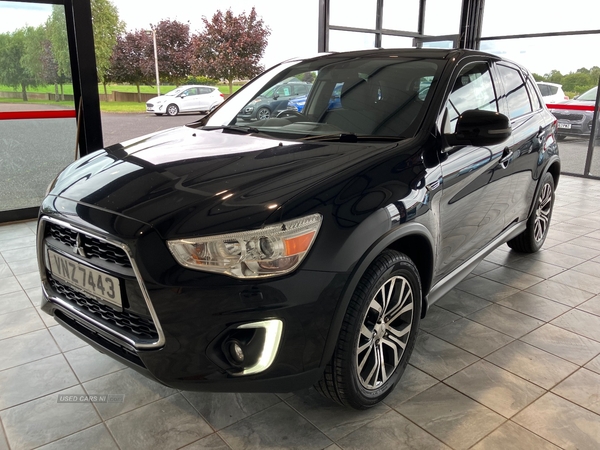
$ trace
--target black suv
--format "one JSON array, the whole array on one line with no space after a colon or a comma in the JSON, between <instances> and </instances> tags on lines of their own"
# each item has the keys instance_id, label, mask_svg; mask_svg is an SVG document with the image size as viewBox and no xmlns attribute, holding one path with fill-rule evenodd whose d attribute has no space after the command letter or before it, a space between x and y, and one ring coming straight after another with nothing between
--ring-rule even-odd
<instances>
[{"instance_id":1,"label":"black suv","mask_svg":"<svg viewBox=\"0 0 600 450\"><path fill-rule=\"evenodd\" d=\"M292 77L267 89L251 101L240 110L238 114L238 119L243 120L263 120L277 115L288 108L288 101L295 98L304 97L309 93L312 86L310 83L300 81L298 78Z\"/></svg>"},{"instance_id":2,"label":"black suv","mask_svg":"<svg viewBox=\"0 0 600 450\"><path fill-rule=\"evenodd\" d=\"M368 408L385 398L400 379L414 346L419 324L429 307L467 275L489 252L506 242L516 252L537 252L547 237L560 170L554 118L543 104L531 74L521 67L488 54L463 50L405 49L342 53L285 62L260 75L208 116L188 126L161 132L90 154L67 167L50 186L39 215L38 246L44 311L96 348L161 383L180 389L249 392L285 392L313 385L332 400L356 408ZM238 111L266 90L293 76L301 78L310 73L316 77L302 112L292 111L243 126L235 123ZM330 101L336 85L340 97Z\"/></svg>"}]
</instances>

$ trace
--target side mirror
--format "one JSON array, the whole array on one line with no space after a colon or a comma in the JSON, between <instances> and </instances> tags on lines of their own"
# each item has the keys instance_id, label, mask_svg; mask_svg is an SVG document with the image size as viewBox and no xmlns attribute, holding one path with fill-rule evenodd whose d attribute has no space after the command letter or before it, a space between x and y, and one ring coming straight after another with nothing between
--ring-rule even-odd
<instances>
[{"instance_id":1,"label":"side mirror","mask_svg":"<svg viewBox=\"0 0 600 450\"><path fill-rule=\"evenodd\" d=\"M279 97L279 95L275 94L273 97L274 100L277 100Z\"/></svg>"},{"instance_id":2,"label":"side mirror","mask_svg":"<svg viewBox=\"0 0 600 450\"><path fill-rule=\"evenodd\" d=\"M512 132L509 118L503 114L491 111L481 110L467 110L458 117L455 134L445 134L448 144L452 146L463 145L486 146L500 144L509 138Z\"/></svg>"}]
</instances>

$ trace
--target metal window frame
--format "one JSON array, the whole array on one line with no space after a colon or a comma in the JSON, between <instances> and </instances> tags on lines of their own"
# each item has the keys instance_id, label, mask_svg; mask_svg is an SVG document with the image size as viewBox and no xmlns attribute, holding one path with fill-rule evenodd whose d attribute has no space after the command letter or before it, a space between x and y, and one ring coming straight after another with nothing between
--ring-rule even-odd
<instances>
[{"instance_id":1,"label":"metal window frame","mask_svg":"<svg viewBox=\"0 0 600 450\"><path fill-rule=\"evenodd\" d=\"M90 0L9 0L13 2L20 3L64 5L66 21L74 99L75 110L79 109L80 101L82 107L78 125L79 131L79 152L83 156L104 147L103 141L98 84ZM36 218L40 207L30 207L16 210L0 211L0 223L14 222Z\"/></svg>"}]
</instances>

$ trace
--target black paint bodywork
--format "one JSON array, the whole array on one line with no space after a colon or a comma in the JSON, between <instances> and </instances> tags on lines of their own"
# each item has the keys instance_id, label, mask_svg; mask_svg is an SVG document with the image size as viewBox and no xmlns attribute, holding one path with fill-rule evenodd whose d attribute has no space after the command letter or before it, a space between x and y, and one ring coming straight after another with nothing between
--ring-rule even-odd
<instances>
[{"instance_id":1,"label":"black paint bodywork","mask_svg":"<svg viewBox=\"0 0 600 450\"><path fill-rule=\"evenodd\" d=\"M53 294L44 282L43 310L99 349L163 383L177 388L222 391L288 391L315 384L332 354L346 308L358 280L375 257L386 247L406 253L416 264L421 275L426 312L428 294L443 284L450 287L460 281L460 270L470 259L483 257L503 241L494 241L504 232L528 219L540 176L549 170L558 182L559 166L554 120L546 109L512 120L512 138L501 144L484 147L466 146L450 147L440 131L442 108L457 70L471 61L487 61L492 65L498 58L482 53L463 51L414 50L409 53L447 61L433 99L415 136L401 141L316 142L285 140L191 127L170 130L91 154L68 167L57 179L41 208L40 216L53 218L129 246L165 335L164 347L140 351L106 339L51 299ZM263 280L243 280L187 269L177 263L167 247L166 240L248 230L314 213L322 214L323 221L313 248L299 268L289 275ZM263 373L246 377L232 377L217 356L219 336L235 324L270 319L279 318L285 323L281 344L273 365ZM499 162L509 149L513 154L508 164ZM223 200L217 193L225 191L235 194ZM355 52L351 57L360 57L368 52Z\"/></svg>"}]
</instances>

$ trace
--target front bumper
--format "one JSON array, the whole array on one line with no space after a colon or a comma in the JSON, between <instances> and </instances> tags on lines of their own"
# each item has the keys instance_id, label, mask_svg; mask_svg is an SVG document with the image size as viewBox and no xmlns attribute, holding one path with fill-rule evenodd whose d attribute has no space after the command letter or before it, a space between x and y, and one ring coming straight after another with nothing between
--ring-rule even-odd
<instances>
[{"instance_id":1,"label":"front bumper","mask_svg":"<svg viewBox=\"0 0 600 450\"><path fill-rule=\"evenodd\" d=\"M166 105L164 104L148 104L147 102L146 107L146 111L147 113L158 114L165 114L166 112Z\"/></svg>"},{"instance_id":2,"label":"front bumper","mask_svg":"<svg viewBox=\"0 0 600 450\"><path fill-rule=\"evenodd\" d=\"M42 309L56 318L59 323L99 350L157 381L176 388L190 390L242 392L284 392L310 386L318 380L322 373L321 362L330 327L345 280L344 276L336 273L298 270L291 275L262 282L237 280L223 276L207 274L182 268L173 260L160 237L147 229L139 239L140 223L124 223L123 217L115 218L121 225L110 230L100 230L78 219L74 221L55 215L51 217L41 216L38 245L43 292ZM43 258L48 246L83 264L88 264L119 278L123 281L124 302L122 311L112 311L105 305L97 305L85 299L80 302L81 292L70 292L57 284ZM224 343L240 325L274 319L281 321L283 327L276 355L268 368L256 374L240 375L239 367L233 366L225 353ZM71 227L87 241L94 239L112 244L119 244L130 257L132 269L113 268L93 258L88 262L47 236L47 223ZM101 223L111 223L107 216Z\"/></svg>"}]
</instances>

